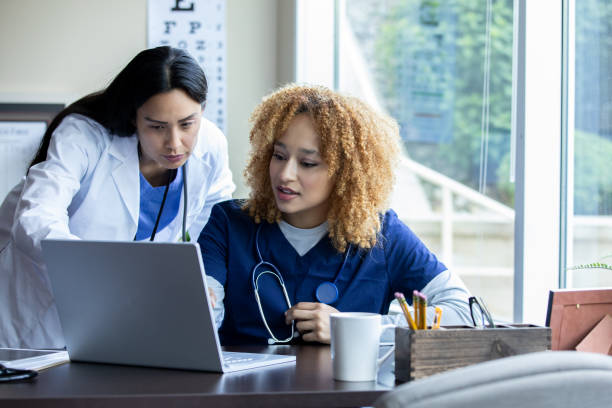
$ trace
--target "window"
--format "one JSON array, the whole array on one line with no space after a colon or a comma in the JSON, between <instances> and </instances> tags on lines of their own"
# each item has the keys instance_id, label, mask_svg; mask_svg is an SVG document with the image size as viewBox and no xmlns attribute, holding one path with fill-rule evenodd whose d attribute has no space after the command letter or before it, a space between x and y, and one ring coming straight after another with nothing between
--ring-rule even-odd
<instances>
[{"instance_id":1,"label":"window","mask_svg":"<svg viewBox=\"0 0 612 408\"><path fill-rule=\"evenodd\" d=\"M379 1L357 0L329 2L308 0L298 2L298 40L297 81L325 84L359 97L394 117L400 125L405 154L397 174L397 185L391 205L400 216L444 263L459 274L472 292L483 297L497 319L513 320L514 242L514 185L511 179L511 132L513 40L513 0L460 0L443 2L427 0L391 0ZM308 33L316 32L318 37L327 30L327 39L314 39ZM321 50L316 59L312 57L317 43ZM326 72L320 67L334 67Z\"/></svg>"},{"instance_id":2,"label":"window","mask_svg":"<svg viewBox=\"0 0 612 408\"><path fill-rule=\"evenodd\" d=\"M568 37L568 73L567 156L566 169L567 173L566 218L566 264L569 268L565 277L565 286L574 288L612 286L612 270L586 267L573 268L574 266L601 262L612 266L612 179L611 175L612 157L612 3L602 0L570 1L566 10Z\"/></svg>"}]
</instances>

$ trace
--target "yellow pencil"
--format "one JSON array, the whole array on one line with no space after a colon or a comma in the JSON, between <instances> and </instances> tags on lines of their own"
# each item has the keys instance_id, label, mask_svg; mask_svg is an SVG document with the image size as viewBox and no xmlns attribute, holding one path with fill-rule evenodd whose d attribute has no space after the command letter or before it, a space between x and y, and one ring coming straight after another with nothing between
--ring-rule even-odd
<instances>
[{"instance_id":1,"label":"yellow pencil","mask_svg":"<svg viewBox=\"0 0 612 408\"><path fill-rule=\"evenodd\" d=\"M436 306L435 309L435 313L434 322L431 328L435 330L440 328L442 312L442 310L441 308Z\"/></svg>"},{"instance_id":2,"label":"yellow pencil","mask_svg":"<svg viewBox=\"0 0 612 408\"><path fill-rule=\"evenodd\" d=\"M409 310L408 305L403 294L399 292L395 292L395 296L403 311L408 324L409 324L410 328L414 330L417 330L417 326L411 315Z\"/></svg>"},{"instance_id":3,"label":"yellow pencil","mask_svg":"<svg viewBox=\"0 0 612 408\"><path fill-rule=\"evenodd\" d=\"M418 295L419 291L415 290L413 292L413 304L414 320L416 323L419 330L421 328L418 323L420 322L419 313L420 309L419 304L420 304Z\"/></svg>"},{"instance_id":4,"label":"yellow pencil","mask_svg":"<svg viewBox=\"0 0 612 408\"><path fill-rule=\"evenodd\" d=\"M423 330L427 330L427 317L426 319L427 313L427 297L423 293L419 293L421 300L421 304L420 302L421 307L420 316L419 316L421 320L421 326Z\"/></svg>"}]
</instances>

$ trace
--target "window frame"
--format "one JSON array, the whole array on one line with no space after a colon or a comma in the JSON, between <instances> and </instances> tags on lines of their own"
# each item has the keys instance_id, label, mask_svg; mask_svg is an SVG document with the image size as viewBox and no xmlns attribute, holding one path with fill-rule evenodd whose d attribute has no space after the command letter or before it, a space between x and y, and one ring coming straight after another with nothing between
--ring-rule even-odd
<instances>
[{"instance_id":1,"label":"window frame","mask_svg":"<svg viewBox=\"0 0 612 408\"><path fill-rule=\"evenodd\" d=\"M567 198L571 191L567 170L571 144L567 144L567 132L571 131L567 108L570 88L571 68L567 63L570 49L567 36L567 11L574 0L528 2L524 0L514 0L513 79L512 118L512 171L515 189L514 292L513 317L516 323L526 322L544 325L549 290L564 284L563 274L566 254L567 230L562 216L567 213L569 204ZM300 42L306 38L305 23L300 13L302 0L296 0L296 80L302 82L300 75L305 58ZM316 59L318 64L332 67L322 84L336 89L338 85L338 53L335 49ZM341 11L345 0L335 0L329 7L332 13ZM333 15L333 45L338 43L338 19ZM548 29L541 29L544 21ZM543 170L541 162L547 163Z\"/></svg>"}]
</instances>

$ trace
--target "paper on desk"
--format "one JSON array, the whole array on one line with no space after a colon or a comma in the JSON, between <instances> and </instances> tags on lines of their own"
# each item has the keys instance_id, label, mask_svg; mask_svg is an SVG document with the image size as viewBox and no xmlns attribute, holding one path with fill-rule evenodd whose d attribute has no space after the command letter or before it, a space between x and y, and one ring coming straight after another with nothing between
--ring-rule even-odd
<instances>
[{"instance_id":1,"label":"paper on desk","mask_svg":"<svg viewBox=\"0 0 612 408\"><path fill-rule=\"evenodd\" d=\"M61 350L46 350L26 349L4 348L0 348L0 363L9 368L20 369L41 370L70 361L67 351Z\"/></svg>"},{"instance_id":2,"label":"paper on desk","mask_svg":"<svg viewBox=\"0 0 612 408\"><path fill-rule=\"evenodd\" d=\"M587 335L576 347L577 351L592 352L612 355L612 316L608 313Z\"/></svg>"}]
</instances>

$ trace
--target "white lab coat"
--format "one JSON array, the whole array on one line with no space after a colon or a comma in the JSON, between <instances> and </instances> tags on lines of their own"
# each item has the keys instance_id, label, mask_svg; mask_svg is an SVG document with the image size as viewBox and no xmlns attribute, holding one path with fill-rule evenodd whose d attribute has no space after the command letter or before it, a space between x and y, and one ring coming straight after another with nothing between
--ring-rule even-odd
<instances>
[{"instance_id":1,"label":"white lab coat","mask_svg":"<svg viewBox=\"0 0 612 408\"><path fill-rule=\"evenodd\" d=\"M32 167L27 175L9 194L0 208L0 347L56 348L65 346L47 273L42 261L41 240L47 238L67 238L97 240L133 240L137 230L139 214L139 165L136 136L121 137L111 134L97 122L80 115L68 115L54 132L48 151L47 160ZM188 205L186 223L191 239L196 239L208 219L211 208L215 203L229 199L235 187L228 165L227 142L220 130L209 121L203 118L195 147L187 163ZM156 241L176 241L180 238L183 215L183 195L178 214L170 224L156 234Z\"/></svg>"}]
</instances>

